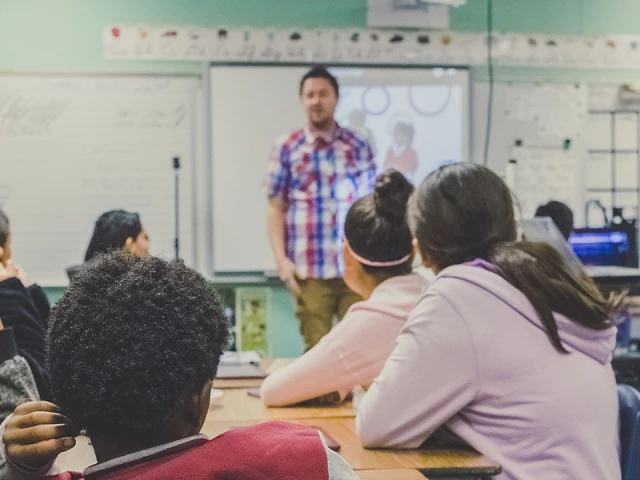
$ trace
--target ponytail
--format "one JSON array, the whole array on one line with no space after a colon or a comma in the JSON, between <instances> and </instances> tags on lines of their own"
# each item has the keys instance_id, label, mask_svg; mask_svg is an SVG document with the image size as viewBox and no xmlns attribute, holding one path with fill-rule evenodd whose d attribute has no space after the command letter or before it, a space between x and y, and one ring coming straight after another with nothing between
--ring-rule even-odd
<instances>
[{"instance_id":1,"label":"ponytail","mask_svg":"<svg viewBox=\"0 0 640 480\"><path fill-rule=\"evenodd\" d=\"M604 330L614 325L613 316L622 302L623 295L605 299L593 281L584 274L576 274L567 266L562 257L553 247L545 243L531 242L509 242L497 244L489 249L486 260L496 266L499 275L525 295L536 311L554 347L560 352L567 353L562 345L554 316L554 312L562 315L581 325L596 330Z\"/></svg>"}]
</instances>

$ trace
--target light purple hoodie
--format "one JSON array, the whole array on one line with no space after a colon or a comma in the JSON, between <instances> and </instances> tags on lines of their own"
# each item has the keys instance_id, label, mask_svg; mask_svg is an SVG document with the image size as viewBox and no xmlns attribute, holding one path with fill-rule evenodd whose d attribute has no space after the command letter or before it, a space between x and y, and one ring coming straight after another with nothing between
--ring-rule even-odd
<instances>
[{"instance_id":1,"label":"light purple hoodie","mask_svg":"<svg viewBox=\"0 0 640 480\"><path fill-rule=\"evenodd\" d=\"M421 297L398 338L397 346L360 404L356 422L359 436L366 447L417 448L444 422L460 437L483 454L502 465L503 472L498 479L538 480L542 479L619 480L621 476L618 449L618 406L615 380L610 362L616 335L615 326L601 332L589 329L556 314L561 340L569 354L561 354L554 349L534 309L523 293L495 273L489 263L477 261L472 264L452 266L440 273L431 286Z\"/></svg>"}]
</instances>

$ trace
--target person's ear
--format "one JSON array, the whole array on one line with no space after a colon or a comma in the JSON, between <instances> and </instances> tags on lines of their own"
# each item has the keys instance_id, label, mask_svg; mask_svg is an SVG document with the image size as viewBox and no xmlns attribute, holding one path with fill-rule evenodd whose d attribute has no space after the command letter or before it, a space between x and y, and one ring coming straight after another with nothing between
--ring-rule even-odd
<instances>
[{"instance_id":1,"label":"person's ear","mask_svg":"<svg viewBox=\"0 0 640 480\"><path fill-rule=\"evenodd\" d=\"M432 269L433 271L433 264L427 255L424 255L419 246L418 240L415 237L412 242L413 248L413 254L414 256L419 255L421 259L422 263L423 266L428 269Z\"/></svg>"},{"instance_id":2,"label":"person's ear","mask_svg":"<svg viewBox=\"0 0 640 480\"><path fill-rule=\"evenodd\" d=\"M5 252L5 251L4 247L0 246L0 262L2 262L4 258Z\"/></svg>"},{"instance_id":3,"label":"person's ear","mask_svg":"<svg viewBox=\"0 0 640 480\"><path fill-rule=\"evenodd\" d=\"M204 423L209 410L212 386L212 380L208 379L204 384L199 391L196 391L192 401L194 401L191 422L190 422L196 433L199 433Z\"/></svg>"},{"instance_id":4,"label":"person's ear","mask_svg":"<svg viewBox=\"0 0 640 480\"><path fill-rule=\"evenodd\" d=\"M133 238L132 237L128 237L125 242L125 247L124 245L125 250L129 253L134 254L136 253L136 244Z\"/></svg>"}]
</instances>

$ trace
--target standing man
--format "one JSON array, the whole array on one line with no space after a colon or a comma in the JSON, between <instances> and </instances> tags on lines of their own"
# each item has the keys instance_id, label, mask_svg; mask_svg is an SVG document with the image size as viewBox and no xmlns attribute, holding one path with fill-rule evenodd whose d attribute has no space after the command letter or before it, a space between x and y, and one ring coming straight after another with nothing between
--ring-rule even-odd
<instances>
[{"instance_id":1,"label":"standing man","mask_svg":"<svg viewBox=\"0 0 640 480\"><path fill-rule=\"evenodd\" d=\"M299 320L306 351L315 345L331 328L334 315L341 319L352 304L362 299L347 287L342 278L341 245L345 215L352 203L373 190L376 170L370 145L359 134L338 125L333 116L339 99L338 81L323 67L314 67L301 78L299 93L306 115L306 126L281 138L274 147L269 161L266 182L266 192L268 196L268 228L270 241L279 275L296 299L296 315Z\"/></svg>"}]
</instances>

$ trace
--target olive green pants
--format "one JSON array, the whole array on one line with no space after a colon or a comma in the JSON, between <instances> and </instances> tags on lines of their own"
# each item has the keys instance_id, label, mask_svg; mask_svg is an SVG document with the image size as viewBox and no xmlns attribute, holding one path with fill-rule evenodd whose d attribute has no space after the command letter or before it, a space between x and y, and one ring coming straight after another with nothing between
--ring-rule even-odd
<instances>
[{"instance_id":1,"label":"olive green pants","mask_svg":"<svg viewBox=\"0 0 640 480\"><path fill-rule=\"evenodd\" d=\"M343 279L339 278L332 279L307 279L299 281L300 293L296 299L296 315L300 323L300 331L303 337L305 352L319 342L321 338L332 329L334 315L340 321L344 316L351 305L362 300L360 296L348 288Z\"/></svg>"}]
</instances>

